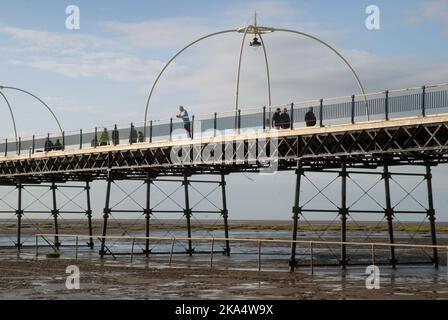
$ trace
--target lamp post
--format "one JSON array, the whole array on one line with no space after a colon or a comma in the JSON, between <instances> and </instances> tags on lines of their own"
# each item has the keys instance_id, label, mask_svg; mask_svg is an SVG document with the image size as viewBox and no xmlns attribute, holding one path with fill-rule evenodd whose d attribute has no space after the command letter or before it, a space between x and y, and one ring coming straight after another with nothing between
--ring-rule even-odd
<instances>
[{"instance_id":1,"label":"lamp post","mask_svg":"<svg viewBox=\"0 0 448 320\"><path fill-rule=\"evenodd\" d=\"M257 23L257 16L255 12L253 24L243 27L215 32L201 37L190 43L175 54L166 64L156 78L149 93L146 104L144 118L144 134L146 140L146 131L149 105L155 88L162 75L169 65L183 52L190 47L199 42L208 38L227 33L239 33L243 34L239 55L236 84L235 99L235 115L238 111L239 107L239 86L242 60L243 50L246 37L248 34L253 35L253 39L249 45L254 48L263 47L263 52L265 61L268 89L268 106L272 106L272 101L270 81L270 76L266 46L264 41L262 35L278 32L282 32L291 33L311 39L323 45L337 55L351 72L364 99L366 117L369 121L369 116L368 103L364 87L357 73L344 56L333 47L321 39L313 35L300 31L289 29L260 26ZM257 41L259 37L261 41Z\"/></svg>"}]
</instances>

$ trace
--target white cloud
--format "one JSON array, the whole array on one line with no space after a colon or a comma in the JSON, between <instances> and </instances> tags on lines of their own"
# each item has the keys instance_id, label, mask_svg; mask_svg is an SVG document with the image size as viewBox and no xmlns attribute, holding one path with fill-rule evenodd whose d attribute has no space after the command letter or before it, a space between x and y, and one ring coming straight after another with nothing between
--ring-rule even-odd
<instances>
[{"instance_id":1,"label":"white cloud","mask_svg":"<svg viewBox=\"0 0 448 320\"><path fill-rule=\"evenodd\" d=\"M127 124L137 119L141 118L141 109L140 112L125 109L120 111L116 110L111 110L104 105L87 104L75 99L71 99L66 97L54 96L45 96L41 98L57 113L61 115L64 114L69 117L81 116L84 121L84 126L88 120L88 125L95 125L99 127L104 126L110 127L114 124ZM96 121L92 122L91 119L86 119L86 116L91 116L95 119L101 119L102 124Z\"/></svg>"},{"instance_id":2,"label":"white cloud","mask_svg":"<svg viewBox=\"0 0 448 320\"><path fill-rule=\"evenodd\" d=\"M106 31L117 33L123 38L134 46L138 47L149 48L180 47L197 38L210 32L210 27L202 19L186 18L170 18L166 19L154 20L138 22L103 21L99 23L100 27Z\"/></svg>"},{"instance_id":3,"label":"white cloud","mask_svg":"<svg viewBox=\"0 0 448 320\"><path fill-rule=\"evenodd\" d=\"M10 64L27 66L41 70L47 71L70 77L102 77L110 80L136 82L144 81L148 82L163 65L161 61L154 59L143 59L122 51L116 42L96 36L86 35L76 35L52 32L48 32L8 27L0 27L0 32L14 39L18 45L14 47L10 45L3 49L14 54L14 59L9 60Z\"/></svg>"},{"instance_id":4,"label":"white cloud","mask_svg":"<svg viewBox=\"0 0 448 320\"><path fill-rule=\"evenodd\" d=\"M350 71L335 54L323 46L308 40L293 40L291 36L274 33L265 37L268 49L272 90L273 104L278 104L301 101L315 98L348 95L360 92ZM230 37L213 43L201 50L195 51L195 55L188 60L194 67L183 75L171 76L167 75L162 78L151 106L152 114L161 114L171 112L164 109L167 104L175 105L179 103L190 106L195 112L208 113L215 111L233 110L235 98L235 82L239 44L239 40ZM433 64L426 61L420 61L412 56L382 56L359 50L341 50L358 73L367 91L376 91L392 88L418 86L431 83L446 82L448 64ZM255 52L247 46L244 51L241 76L240 95L240 107L267 105L266 77L262 50ZM169 95L174 92L178 93L174 98ZM179 95L183 100L179 101Z\"/></svg>"},{"instance_id":5,"label":"white cloud","mask_svg":"<svg viewBox=\"0 0 448 320\"><path fill-rule=\"evenodd\" d=\"M60 54L72 54L86 50L96 50L100 48L109 47L115 48L119 45L116 42L92 35L83 35L68 33L64 33L50 32L35 30L12 27L0 27L0 33L8 36L14 39L21 44L27 46L19 48L25 51L43 52L48 51Z\"/></svg>"},{"instance_id":6,"label":"white cloud","mask_svg":"<svg viewBox=\"0 0 448 320\"><path fill-rule=\"evenodd\" d=\"M78 77L103 77L114 81L137 82L147 82L154 77L155 73L160 70L163 63L156 60L144 60L128 55L105 53L99 54L82 54L76 57L55 59L51 57L42 57L23 60L18 59L10 60L10 63L17 65L23 65L46 71L48 71L69 77L77 78Z\"/></svg>"},{"instance_id":7,"label":"white cloud","mask_svg":"<svg viewBox=\"0 0 448 320\"><path fill-rule=\"evenodd\" d=\"M432 0L430 1L426 1L422 4L415 8L413 8L405 14L404 20L407 24L415 26L421 25L422 23L429 22L434 22L442 24L444 32L448 34L448 19L447 21L448 13L448 1L444 0Z\"/></svg>"}]
</instances>

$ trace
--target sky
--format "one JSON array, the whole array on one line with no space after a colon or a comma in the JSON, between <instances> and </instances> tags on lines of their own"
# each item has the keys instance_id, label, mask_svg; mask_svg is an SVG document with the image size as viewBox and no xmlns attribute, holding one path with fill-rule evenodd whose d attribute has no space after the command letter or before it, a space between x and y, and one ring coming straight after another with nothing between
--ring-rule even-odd
<instances>
[{"instance_id":1,"label":"sky","mask_svg":"<svg viewBox=\"0 0 448 320\"><path fill-rule=\"evenodd\" d=\"M66 131L117 123L122 124L142 122L148 92L155 78L164 65L178 50L199 37L212 32L240 27L251 23L254 12L258 14L260 24L303 31L318 36L342 52L358 73L367 91L374 92L386 89L413 87L425 84L448 82L448 65L446 54L448 47L448 0L410 1L128 1L49 1L1 1L0 20L0 84L24 88L39 96L53 108ZM151 119L166 119L174 115L178 105L183 104L191 114L199 114L228 111L234 107L236 70L241 34L232 33L203 41L181 54L161 78L150 104L149 114ZM298 36L275 32L265 36L271 74L273 104L358 93L356 83L348 70L334 54L320 45ZM229 200L237 218L290 218L294 178L291 173L267 177L257 175L230 177ZM241 108L266 105L267 96L262 50L255 51L247 46L244 52L241 77L240 100ZM56 124L47 112L33 100L16 92L5 91L15 110L19 136L58 131ZM368 30L365 25L367 6L374 4L380 8L380 30ZM66 29L66 8L76 4L80 10L80 30ZM0 136L11 137L12 127L6 107L0 109ZM443 177L448 176L445 169L436 167L435 193L446 193ZM448 203L442 197L437 197L436 206L443 209ZM317 178L322 184L326 179ZM448 220L446 215L439 219Z\"/></svg>"}]
</instances>

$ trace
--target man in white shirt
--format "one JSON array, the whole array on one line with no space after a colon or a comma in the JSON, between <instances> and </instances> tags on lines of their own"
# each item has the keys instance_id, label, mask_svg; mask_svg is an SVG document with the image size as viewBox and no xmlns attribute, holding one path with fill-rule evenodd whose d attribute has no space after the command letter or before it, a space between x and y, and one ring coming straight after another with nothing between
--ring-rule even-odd
<instances>
[{"instance_id":1,"label":"man in white shirt","mask_svg":"<svg viewBox=\"0 0 448 320\"><path fill-rule=\"evenodd\" d=\"M179 106L179 114L175 116L182 119L184 124L184 128L187 132L189 138L191 138L191 125L188 113L184 108L183 106Z\"/></svg>"}]
</instances>

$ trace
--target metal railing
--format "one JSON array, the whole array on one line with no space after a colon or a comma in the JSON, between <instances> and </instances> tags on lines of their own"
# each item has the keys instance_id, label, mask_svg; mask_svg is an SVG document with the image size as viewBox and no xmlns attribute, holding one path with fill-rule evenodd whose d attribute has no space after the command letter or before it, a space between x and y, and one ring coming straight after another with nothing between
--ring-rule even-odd
<instances>
[{"instance_id":1,"label":"metal railing","mask_svg":"<svg viewBox=\"0 0 448 320\"><path fill-rule=\"evenodd\" d=\"M208 137L229 133L236 134L250 130L261 130L266 131L279 129L273 126L273 118L276 108L285 109L290 119L281 129L290 130L306 126L305 115L311 106L316 118L316 126L330 126L340 124L353 124L361 121L372 120L389 120L393 118L412 116L426 116L430 114L448 112L448 90L444 89L448 84L439 84L413 88L399 89L367 94L368 108L368 116L365 112L364 95L356 95L304 101L280 105L241 109L237 111L233 111L194 115L190 117L192 138L199 136ZM178 139L188 139L181 120L169 119L148 121L146 129L143 122L133 123L126 125L110 125L59 133L50 133L28 137L19 137L16 145L15 139L5 139L0 145L0 157L4 156L56 151L82 149L87 147L100 148L104 145L126 145L145 142L168 141ZM101 136L105 129L108 134Z\"/></svg>"},{"instance_id":2,"label":"metal railing","mask_svg":"<svg viewBox=\"0 0 448 320\"><path fill-rule=\"evenodd\" d=\"M371 257L371 265L376 266L376 249L381 248L391 248L430 249L444 249L446 253L446 267L448 275L448 245L430 245L402 243L368 242L309 240L295 240L252 238L233 238L211 237L154 237L132 236L108 236L61 234L35 234L35 256L38 260L39 252L39 238L42 238L48 246L52 247L55 252L59 251L48 238L52 237L63 238L71 238L75 239L75 260L78 260L79 244L79 239L96 239L101 241L106 239L125 240L132 242L130 255L130 263L133 264L135 252L134 248L137 241L166 241L171 244L170 248L168 264L171 268L173 261L174 247L175 241L201 241L210 243L210 252L209 269L213 269L215 246L219 241L224 243L228 241L235 242L255 243L257 247L257 271L262 272L262 244L266 243L275 244L296 244L296 251L301 244L305 248L309 249L309 265L312 275L317 265L316 262L317 255L313 251L318 245L326 245L364 247L370 249ZM111 255L115 257L113 252L109 251Z\"/></svg>"}]
</instances>

